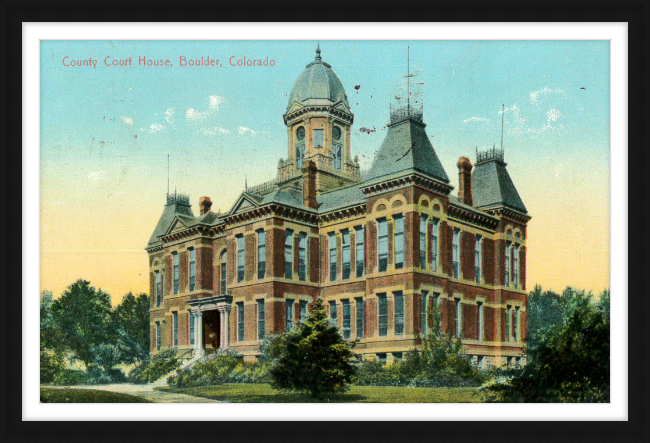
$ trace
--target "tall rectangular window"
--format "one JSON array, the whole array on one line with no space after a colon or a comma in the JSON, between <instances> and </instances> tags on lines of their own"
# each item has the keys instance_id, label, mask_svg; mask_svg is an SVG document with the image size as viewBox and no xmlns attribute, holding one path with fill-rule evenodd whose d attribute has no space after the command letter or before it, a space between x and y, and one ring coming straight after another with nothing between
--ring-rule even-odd
<instances>
[{"instance_id":1,"label":"tall rectangular window","mask_svg":"<svg viewBox=\"0 0 650 443\"><path fill-rule=\"evenodd\" d=\"M459 242L460 228L454 228L453 233L452 253L453 269L453 276L458 279L459 276Z\"/></svg>"},{"instance_id":2,"label":"tall rectangular window","mask_svg":"<svg viewBox=\"0 0 650 443\"><path fill-rule=\"evenodd\" d=\"M356 277L362 277L365 272L365 261L364 238L364 228L359 226L356 230Z\"/></svg>"},{"instance_id":3,"label":"tall rectangular window","mask_svg":"<svg viewBox=\"0 0 650 443\"><path fill-rule=\"evenodd\" d=\"M336 327L338 323L337 306L335 301L331 301L329 302L330 308L330 323L331 325Z\"/></svg>"},{"instance_id":4,"label":"tall rectangular window","mask_svg":"<svg viewBox=\"0 0 650 443\"><path fill-rule=\"evenodd\" d=\"M299 269L298 273L300 281L306 281L307 258L306 250L307 240L307 233L300 233L299 237L298 250Z\"/></svg>"},{"instance_id":5,"label":"tall rectangular window","mask_svg":"<svg viewBox=\"0 0 650 443\"><path fill-rule=\"evenodd\" d=\"M480 341L484 340L484 307L482 302L477 302L477 337Z\"/></svg>"},{"instance_id":6,"label":"tall rectangular window","mask_svg":"<svg viewBox=\"0 0 650 443\"><path fill-rule=\"evenodd\" d=\"M156 350L159 351L160 351L161 347L161 326L160 322L157 322L155 323L156 327Z\"/></svg>"},{"instance_id":7,"label":"tall rectangular window","mask_svg":"<svg viewBox=\"0 0 650 443\"><path fill-rule=\"evenodd\" d=\"M245 330L244 323L244 302L237 302L237 332L238 330L237 339L239 341L244 341L244 334Z\"/></svg>"},{"instance_id":8,"label":"tall rectangular window","mask_svg":"<svg viewBox=\"0 0 650 443\"><path fill-rule=\"evenodd\" d=\"M337 255L336 238L335 233L329 233L329 254L330 276L330 281L336 281L337 275Z\"/></svg>"},{"instance_id":9,"label":"tall rectangular window","mask_svg":"<svg viewBox=\"0 0 650 443\"><path fill-rule=\"evenodd\" d=\"M455 299L454 319L455 321L455 334L456 338L461 336L462 327L461 322L462 324L462 309L461 300L459 299Z\"/></svg>"},{"instance_id":10,"label":"tall rectangular window","mask_svg":"<svg viewBox=\"0 0 650 443\"><path fill-rule=\"evenodd\" d=\"M475 257L475 281L479 283L481 282L482 260L482 236L476 234Z\"/></svg>"},{"instance_id":11,"label":"tall rectangular window","mask_svg":"<svg viewBox=\"0 0 650 443\"><path fill-rule=\"evenodd\" d=\"M393 293L394 297L394 317L395 335L403 335L404 331L404 297L402 291L398 291Z\"/></svg>"},{"instance_id":12,"label":"tall rectangular window","mask_svg":"<svg viewBox=\"0 0 650 443\"><path fill-rule=\"evenodd\" d=\"M303 300L299 301L299 309L300 321L301 323L305 321L307 317L307 308L308 304L307 301Z\"/></svg>"},{"instance_id":13,"label":"tall rectangular window","mask_svg":"<svg viewBox=\"0 0 650 443\"><path fill-rule=\"evenodd\" d=\"M442 325L440 313L441 309L440 303L440 293L433 292L433 299L432 303L438 317L437 333L440 334L442 331Z\"/></svg>"},{"instance_id":14,"label":"tall rectangular window","mask_svg":"<svg viewBox=\"0 0 650 443\"><path fill-rule=\"evenodd\" d=\"M285 234L285 241L284 262L285 278L290 279L292 278L293 262L293 230L289 229L286 229Z\"/></svg>"},{"instance_id":15,"label":"tall rectangular window","mask_svg":"<svg viewBox=\"0 0 650 443\"><path fill-rule=\"evenodd\" d=\"M351 306L349 300L342 300L343 320L343 338L347 340L351 338Z\"/></svg>"},{"instance_id":16,"label":"tall rectangular window","mask_svg":"<svg viewBox=\"0 0 650 443\"><path fill-rule=\"evenodd\" d=\"M296 144L296 165L298 170L302 167L304 159L305 144L303 143L300 143Z\"/></svg>"},{"instance_id":17,"label":"tall rectangular window","mask_svg":"<svg viewBox=\"0 0 650 443\"><path fill-rule=\"evenodd\" d=\"M155 273L155 294L156 306L158 307L161 305L162 301L162 281L161 274L158 270Z\"/></svg>"},{"instance_id":18,"label":"tall rectangular window","mask_svg":"<svg viewBox=\"0 0 650 443\"><path fill-rule=\"evenodd\" d=\"M356 338L363 338L364 334L364 306L362 297L357 297L359 298L355 298L356 310Z\"/></svg>"},{"instance_id":19,"label":"tall rectangular window","mask_svg":"<svg viewBox=\"0 0 650 443\"><path fill-rule=\"evenodd\" d=\"M333 165L336 170L341 170L342 161L342 145L339 143L333 143Z\"/></svg>"},{"instance_id":20,"label":"tall rectangular window","mask_svg":"<svg viewBox=\"0 0 650 443\"><path fill-rule=\"evenodd\" d=\"M506 334L505 341L510 341L511 335L511 315L512 317L511 310L511 306L507 304L506 311Z\"/></svg>"},{"instance_id":21,"label":"tall rectangular window","mask_svg":"<svg viewBox=\"0 0 650 443\"><path fill-rule=\"evenodd\" d=\"M176 252L172 254L173 264L173 294L177 294L179 290L179 256Z\"/></svg>"},{"instance_id":22,"label":"tall rectangular window","mask_svg":"<svg viewBox=\"0 0 650 443\"><path fill-rule=\"evenodd\" d=\"M431 242L432 242L431 246L432 250L432 270L437 272L438 258L438 220L434 218L432 221L432 237Z\"/></svg>"},{"instance_id":23,"label":"tall rectangular window","mask_svg":"<svg viewBox=\"0 0 650 443\"><path fill-rule=\"evenodd\" d=\"M258 275L258 279L263 279L265 276L265 272L266 268L265 266L266 262L265 258L266 252L265 236L265 232L266 231L262 230L257 232L258 248L257 246L258 252L258 265L257 269Z\"/></svg>"},{"instance_id":24,"label":"tall rectangular window","mask_svg":"<svg viewBox=\"0 0 650 443\"><path fill-rule=\"evenodd\" d=\"M420 332L423 337L427 334L427 326L428 319L427 321L428 307L428 291L422 289L421 293L420 314L420 323L421 323L420 327L421 331Z\"/></svg>"},{"instance_id":25,"label":"tall rectangular window","mask_svg":"<svg viewBox=\"0 0 650 443\"><path fill-rule=\"evenodd\" d=\"M381 336L387 336L388 317L388 313L387 298L385 293L377 295L378 299L378 335Z\"/></svg>"},{"instance_id":26,"label":"tall rectangular window","mask_svg":"<svg viewBox=\"0 0 650 443\"><path fill-rule=\"evenodd\" d=\"M514 324L513 331L513 340L518 342L519 338L519 326L520 312L520 308L517 306L514 311L514 316L513 320Z\"/></svg>"},{"instance_id":27,"label":"tall rectangular window","mask_svg":"<svg viewBox=\"0 0 650 443\"><path fill-rule=\"evenodd\" d=\"M196 249L190 249L189 252L189 290L191 291L195 290L196 276Z\"/></svg>"},{"instance_id":28,"label":"tall rectangular window","mask_svg":"<svg viewBox=\"0 0 650 443\"><path fill-rule=\"evenodd\" d=\"M519 274L518 270L519 266L519 245L515 245L514 248L514 261L513 265L514 265L513 279L514 287L516 288L518 287L519 279Z\"/></svg>"},{"instance_id":29,"label":"tall rectangular window","mask_svg":"<svg viewBox=\"0 0 650 443\"><path fill-rule=\"evenodd\" d=\"M324 133L323 129L314 129L313 134L313 146L316 147L323 147L324 143L324 139L323 135Z\"/></svg>"},{"instance_id":30,"label":"tall rectangular window","mask_svg":"<svg viewBox=\"0 0 650 443\"><path fill-rule=\"evenodd\" d=\"M400 269L404 267L404 220L402 216L394 216L395 229L394 234L395 258L395 269Z\"/></svg>"},{"instance_id":31,"label":"tall rectangular window","mask_svg":"<svg viewBox=\"0 0 650 443\"><path fill-rule=\"evenodd\" d=\"M350 233L347 229L342 231L342 279L349 279L351 271L351 261L350 240Z\"/></svg>"},{"instance_id":32,"label":"tall rectangular window","mask_svg":"<svg viewBox=\"0 0 650 443\"><path fill-rule=\"evenodd\" d=\"M243 235L237 236L237 282L244 282L245 268L245 240Z\"/></svg>"},{"instance_id":33,"label":"tall rectangular window","mask_svg":"<svg viewBox=\"0 0 650 443\"><path fill-rule=\"evenodd\" d=\"M505 285L508 286L510 285L510 254L511 244L510 242L506 242L506 258L505 281Z\"/></svg>"},{"instance_id":34,"label":"tall rectangular window","mask_svg":"<svg viewBox=\"0 0 650 443\"><path fill-rule=\"evenodd\" d=\"M427 224L428 218L426 214L420 214L420 268L426 269L427 265L426 260L426 256L427 256L426 252L427 243L426 245L427 231L426 233L427 228Z\"/></svg>"},{"instance_id":35,"label":"tall rectangular window","mask_svg":"<svg viewBox=\"0 0 650 443\"><path fill-rule=\"evenodd\" d=\"M263 340L265 337L265 301L262 299L257 300L257 324L258 340Z\"/></svg>"},{"instance_id":36,"label":"tall rectangular window","mask_svg":"<svg viewBox=\"0 0 650 443\"><path fill-rule=\"evenodd\" d=\"M378 268L379 272L383 272L387 270L388 258L388 237L387 222L385 218L378 220Z\"/></svg>"},{"instance_id":37,"label":"tall rectangular window","mask_svg":"<svg viewBox=\"0 0 650 443\"><path fill-rule=\"evenodd\" d=\"M179 312L175 311L172 313L173 329L173 345L174 347L178 347L178 313Z\"/></svg>"},{"instance_id":38,"label":"tall rectangular window","mask_svg":"<svg viewBox=\"0 0 650 443\"><path fill-rule=\"evenodd\" d=\"M285 302L285 321L286 331L290 331L293 327L293 310L294 300L292 299L287 299Z\"/></svg>"},{"instance_id":39,"label":"tall rectangular window","mask_svg":"<svg viewBox=\"0 0 650 443\"><path fill-rule=\"evenodd\" d=\"M195 325L196 317L191 311L189 314L189 341L190 345L194 345L195 343Z\"/></svg>"}]
</instances>

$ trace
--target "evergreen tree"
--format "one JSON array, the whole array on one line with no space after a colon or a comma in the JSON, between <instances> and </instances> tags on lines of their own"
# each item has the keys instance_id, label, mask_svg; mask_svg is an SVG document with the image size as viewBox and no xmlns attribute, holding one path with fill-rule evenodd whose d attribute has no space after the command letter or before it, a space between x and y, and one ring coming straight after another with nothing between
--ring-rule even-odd
<instances>
[{"instance_id":1,"label":"evergreen tree","mask_svg":"<svg viewBox=\"0 0 650 443\"><path fill-rule=\"evenodd\" d=\"M354 357L350 345L341 337L336 326L332 326L328 321L322 299L318 298L315 303L312 311L305 321L286 334L286 346L277 362L271 370L272 386L277 389L309 392L315 399L324 399L327 394L346 391L348 384L354 380L355 369L350 360Z\"/></svg>"}]
</instances>

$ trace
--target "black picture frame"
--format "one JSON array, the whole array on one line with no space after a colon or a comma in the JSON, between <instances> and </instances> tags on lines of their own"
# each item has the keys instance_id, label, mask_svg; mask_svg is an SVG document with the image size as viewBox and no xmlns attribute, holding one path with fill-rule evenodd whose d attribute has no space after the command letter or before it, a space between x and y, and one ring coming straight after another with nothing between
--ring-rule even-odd
<instances>
[{"instance_id":1,"label":"black picture frame","mask_svg":"<svg viewBox=\"0 0 650 443\"><path fill-rule=\"evenodd\" d=\"M650 264L649 218L650 124L650 1L485 1L393 2L333 1L325 8L322 3L239 1L162 1L158 2L94 1L4 1L1 6L1 45L0 54L2 119L0 128L2 180L0 203L2 245L0 290L0 375L0 440L4 442L52 441L91 442L263 441L328 442L436 441L563 442L631 442L650 441L650 348L649 344ZM155 21L184 22L203 21L211 17L219 21L368 21L391 22L427 21L446 22L628 22L629 189L628 302L628 420L619 422L534 422L475 422L469 415L458 422L218 422L120 422L22 422L21 320L22 316L22 237L40 235L22 229L22 143L21 50L23 22L70 22L83 21L138 22Z\"/></svg>"}]
</instances>

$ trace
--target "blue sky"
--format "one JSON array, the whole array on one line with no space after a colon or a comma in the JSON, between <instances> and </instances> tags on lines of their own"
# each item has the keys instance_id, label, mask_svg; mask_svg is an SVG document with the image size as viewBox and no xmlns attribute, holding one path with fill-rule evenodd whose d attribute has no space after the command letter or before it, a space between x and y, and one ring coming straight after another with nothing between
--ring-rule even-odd
<instances>
[{"instance_id":1,"label":"blue sky","mask_svg":"<svg viewBox=\"0 0 650 443\"><path fill-rule=\"evenodd\" d=\"M43 266L55 266L48 254L76 251L94 255L128 251L138 259L164 205L167 182L167 154L171 161L170 186L190 195L196 212L199 196L209 195L214 202L213 209L228 209L244 186L245 176L250 186L276 177L278 159L287 156L287 134L282 118L293 83L315 55L316 41L45 41L41 43L41 189ZM600 291L605 284L600 275L609 276L609 42L603 41L320 41L323 60L331 64L346 89L355 118L351 153L359 155L363 169L368 167L385 134L389 105L405 76L408 46L412 70L423 85L424 118L429 136L454 186L457 182L456 162L462 154L474 161L474 149L501 143L501 104L506 107L504 143L507 167L531 215L531 264L544 272L529 269L529 276L559 291L568 283ZM207 56L220 59L223 67L179 67L180 55L193 59ZM231 67L229 57L274 60L274 67ZM562 257L571 256L571 268L590 269L584 278L559 277ZM175 66L163 68L137 66L137 57L169 59ZM554 233L554 226L574 224L578 216L595 226L587 235L575 225ZM64 67L65 56L75 60L95 58L98 67ZM104 57L133 60L133 67L105 67ZM376 133L361 133L360 127L377 128ZM128 284L146 288L146 279ZM549 244L561 245L556 254Z\"/></svg>"}]
</instances>

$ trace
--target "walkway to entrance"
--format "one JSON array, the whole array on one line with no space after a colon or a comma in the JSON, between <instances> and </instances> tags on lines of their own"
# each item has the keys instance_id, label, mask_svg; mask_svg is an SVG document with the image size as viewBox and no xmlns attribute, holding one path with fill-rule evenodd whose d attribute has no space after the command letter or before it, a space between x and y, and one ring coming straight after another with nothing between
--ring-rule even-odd
<instances>
[{"instance_id":1,"label":"walkway to entrance","mask_svg":"<svg viewBox=\"0 0 650 443\"><path fill-rule=\"evenodd\" d=\"M173 393L164 391L156 390L150 385L116 384L108 385L88 385L66 386L46 386L50 389L88 389L114 392L132 395L157 403L211 403L213 402L220 403L220 401L183 394Z\"/></svg>"}]
</instances>

